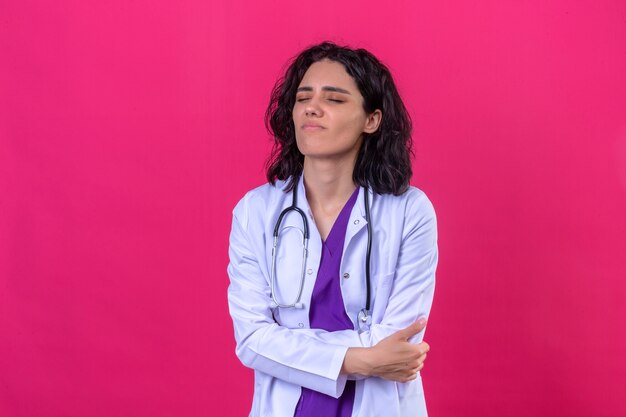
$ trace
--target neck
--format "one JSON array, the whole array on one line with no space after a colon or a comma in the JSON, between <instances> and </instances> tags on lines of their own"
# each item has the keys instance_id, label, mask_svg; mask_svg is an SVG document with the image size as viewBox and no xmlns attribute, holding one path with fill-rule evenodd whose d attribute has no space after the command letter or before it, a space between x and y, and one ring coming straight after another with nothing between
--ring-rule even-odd
<instances>
[{"instance_id":1,"label":"neck","mask_svg":"<svg viewBox=\"0 0 626 417\"><path fill-rule=\"evenodd\" d=\"M322 159L313 159L305 157L303 171L307 199L311 208L315 211L320 208L323 211L331 211L337 207L342 207L354 191L356 187L352 178L355 161L349 160L345 160L340 162Z\"/></svg>"}]
</instances>

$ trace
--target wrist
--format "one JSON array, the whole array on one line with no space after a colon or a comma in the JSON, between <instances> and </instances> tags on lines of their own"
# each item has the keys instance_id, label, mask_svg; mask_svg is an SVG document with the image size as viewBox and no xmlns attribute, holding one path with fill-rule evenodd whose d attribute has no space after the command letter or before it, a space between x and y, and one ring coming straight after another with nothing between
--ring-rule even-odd
<instances>
[{"instance_id":1,"label":"wrist","mask_svg":"<svg viewBox=\"0 0 626 417\"><path fill-rule=\"evenodd\" d=\"M372 361L371 348L348 348L344 360L342 368L342 373L351 374L357 374L365 376L371 376L373 368Z\"/></svg>"}]
</instances>

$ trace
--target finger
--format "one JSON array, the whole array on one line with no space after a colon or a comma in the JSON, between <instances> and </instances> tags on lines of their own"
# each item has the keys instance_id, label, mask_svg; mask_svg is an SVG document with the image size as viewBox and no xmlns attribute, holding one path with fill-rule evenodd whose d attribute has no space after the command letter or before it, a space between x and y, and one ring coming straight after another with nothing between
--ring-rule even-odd
<instances>
[{"instance_id":1,"label":"finger","mask_svg":"<svg viewBox=\"0 0 626 417\"><path fill-rule=\"evenodd\" d=\"M417 378L417 373L395 372L397 373L390 373L379 375L379 377L388 380L398 382L408 382Z\"/></svg>"},{"instance_id":2,"label":"finger","mask_svg":"<svg viewBox=\"0 0 626 417\"><path fill-rule=\"evenodd\" d=\"M418 344L417 343L417 347L419 347L420 351L424 353L428 352L430 349L430 345L426 342L424 341Z\"/></svg>"},{"instance_id":3,"label":"finger","mask_svg":"<svg viewBox=\"0 0 626 417\"><path fill-rule=\"evenodd\" d=\"M415 380L417 377L417 373L420 372L416 369L412 370L410 370L405 376L405 381L407 382L413 380Z\"/></svg>"},{"instance_id":4,"label":"finger","mask_svg":"<svg viewBox=\"0 0 626 417\"><path fill-rule=\"evenodd\" d=\"M404 381L402 382L408 382L416 379L417 378L417 374L415 373L411 374L410 376L406 377Z\"/></svg>"},{"instance_id":5,"label":"finger","mask_svg":"<svg viewBox=\"0 0 626 417\"><path fill-rule=\"evenodd\" d=\"M425 328L427 321L425 318L421 318L407 327L396 332L395 335L399 337L403 340L407 340L420 332Z\"/></svg>"},{"instance_id":6,"label":"finger","mask_svg":"<svg viewBox=\"0 0 626 417\"><path fill-rule=\"evenodd\" d=\"M412 361L418 363L416 362L421 362L425 360L427 356L427 352L428 350L422 346L421 345L413 345L413 349L410 355Z\"/></svg>"}]
</instances>

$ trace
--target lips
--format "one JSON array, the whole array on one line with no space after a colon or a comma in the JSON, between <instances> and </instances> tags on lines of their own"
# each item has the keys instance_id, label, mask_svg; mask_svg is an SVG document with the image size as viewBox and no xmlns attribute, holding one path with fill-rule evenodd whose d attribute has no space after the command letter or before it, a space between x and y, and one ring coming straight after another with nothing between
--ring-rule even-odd
<instances>
[{"instance_id":1,"label":"lips","mask_svg":"<svg viewBox=\"0 0 626 417\"><path fill-rule=\"evenodd\" d=\"M303 125L300 127L304 130L320 130L324 129L324 127L320 125L313 123L307 123Z\"/></svg>"}]
</instances>

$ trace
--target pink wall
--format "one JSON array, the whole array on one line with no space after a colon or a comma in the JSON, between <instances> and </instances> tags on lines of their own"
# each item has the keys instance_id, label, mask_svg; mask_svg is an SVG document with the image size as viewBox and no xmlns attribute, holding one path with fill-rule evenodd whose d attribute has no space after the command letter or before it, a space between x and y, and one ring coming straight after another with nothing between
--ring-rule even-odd
<instances>
[{"instance_id":1,"label":"pink wall","mask_svg":"<svg viewBox=\"0 0 626 417\"><path fill-rule=\"evenodd\" d=\"M423 376L431 416L624 416L626 376L626 23L626 3L622 0L603 1L347 2L125 1L102 2L3 1L0 7L0 416L243 416L251 405L252 373L238 364L226 301L227 242L232 208L246 190L263 182L262 166L269 146L262 118L270 90L286 60L307 45L327 38L370 49L391 67L414 120L417 149L414 184L426 191L437 209L440 231L440 263L436 295L426 339L433 345Z\"/></svg>"}]
</instances>

